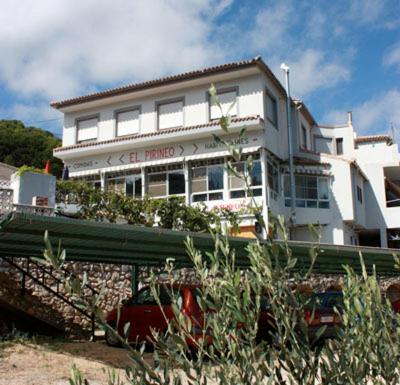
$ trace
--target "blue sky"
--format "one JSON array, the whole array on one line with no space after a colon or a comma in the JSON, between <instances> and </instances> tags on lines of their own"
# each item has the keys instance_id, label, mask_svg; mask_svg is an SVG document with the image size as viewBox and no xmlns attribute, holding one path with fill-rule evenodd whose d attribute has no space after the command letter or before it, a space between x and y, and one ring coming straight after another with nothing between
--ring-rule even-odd
<instances>
[{"instance_id":1,"label":"blue sky","mask_svg":"<svg viewBox=\"0 0 400 385\"><path fill-rule=\"evenodd\" d=\"M342 123L346 121L346 111L353 110L354 125L359 134L387 133L392 122L397 127L400 140L400 0L359 0L311 1L285 0L281 1L179 0L82 0L78 2L41 0L2 0L0 18L0 119L17 119L49 130L60 136L62 129L61 114L49 107L49 102L102 89L227 62L245 59L260 55L282 81L279 64L284 61L291 67L292 95L304 100L318 122L328 124Z\"/></svg>"}]
</instances>

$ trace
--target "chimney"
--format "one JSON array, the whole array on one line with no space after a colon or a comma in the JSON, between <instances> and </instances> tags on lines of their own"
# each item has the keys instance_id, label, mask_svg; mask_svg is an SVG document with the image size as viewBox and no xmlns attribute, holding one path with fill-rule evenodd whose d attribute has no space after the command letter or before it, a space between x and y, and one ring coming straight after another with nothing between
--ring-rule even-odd
<instances>
[{"instance_id":1,"label":"chimney","mask_svg":"<svg viewBox=\"0 0 400 385\"><path fill-rule=\"evenodd\" d=\"M347 122L349 126L352 126L353 120L352 115L352 111L348 111L347 113L348 117L348 121Z\"/></svg>"}]
</instances>

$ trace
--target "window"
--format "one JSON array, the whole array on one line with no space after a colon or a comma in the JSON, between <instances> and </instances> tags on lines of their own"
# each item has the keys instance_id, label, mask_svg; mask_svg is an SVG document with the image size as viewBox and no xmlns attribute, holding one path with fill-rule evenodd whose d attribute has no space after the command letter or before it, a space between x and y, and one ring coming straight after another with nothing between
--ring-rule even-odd
<instances>
[{"instance_id":1,"label":"window","mask_svg":"<svg viewBox=\"0 0 400 385\"><path fill-rule=\"evenodd\" d=\"M323 137L319 136L315 136L314 138L315 144L315 151L318 153L324 153L333 154L333 149L332 138Z\"/></svg>"},{"instance_id":2,"label":"window","mask_svg":"<svg viewBox=\"0 0 400 385\"><path fill-rule=\"evenodd\" d=\"M142 179L140 174L131 175L109 176L107 180L107 191L112 192L123 194L129 197L136 198L142 198Z\"/></svg>"},{"instance_id":3,"label":"window","mask_svg":"<svg viewBox=\"0 0 400 385\"><path fill-rule=\"evenodd\" d=\"M229 183L230 197L231 199L247 197L249 195L244 182L243 177L232 175L228 176ZM260 161L253 161L253 167L250 174L251 180L251 188L253 196L262 196L262 188L261 165ZM233 163L232 165L236 170L239 173L244 176L245 168L245 162Z\"/></svg>"},{"instance_id":4,"label":"window","mask_svg":"<svg viewBox=\"0 0 400 385\"><path fill-rule=\"evenodd\" d=\"M80 143L97 140L98 130L98 117L90 117L92 118L81 119L77 120L77 143Z\"/></svg>"},{"instance_id":5,"label":"window","mask_svg":"<svg viewBox=\"0 0 400 385\"><path fill-rule=\"evenodd\" d=\"M138 107L134 109L118 111L116 113L116 135L121 136L135 134L139 132L139 117L140 111Z\"/></svg>"},{"instance_id":6,"label":"window","mask_svg":"<svg viewBox=\"0 0 400 385\"><path fill-rule=\"evenodd\" d=\"M328 177L322 177L303 175L295 175L295 189L296 207L311 208L318 208L325 209L329 208L329 192ZM285 206L290 207L291 200L290 197L290 180L289 175L285 175L284 180L284 184Z\"/></svg>"},{"instance_id":7,"label":"window","mask_svg":"<svg viewBox=\"0 0 400 385\"><path fill-rule=\"evenodd\" d=\"M148 194L152 197L164 197L170 195L180 195L185 194L185 179L183 170L181 169L169 170L165 169L161 172L157 172L149 173L148 178Z\"/></svg>"},{"instance_id":8,"label":"window","mask_svg":"<svg viewBox=\"0 0 400 385\"><path fill-rule=\"evenodd\" d=\"M274 128L278 128L278 110L277 101L275 97L271 95L267 90L266 93L266 116L269 121L276 127Z\"/></svg>"},{"instance_id":9,"label":"window","mask_svg":"<svg viewBox=\"0 0 400 385\"><path fill-rule=\"evenodd\" d=\"M336 138L336 154L338 155L342 155L343 153L343 138Z\"/></svg>"},{"instance_id":10,"label":"window","mask_svg":"<svg viewBox=\"0 0 400 385\"><path fill-rule=\"evenodd\" d=\"M302 123L301 125L301 147L302 149L306 149L308 148L307 143L307 129Z\"/></svg>"},{"instance_id":11,"label":"window","mask_svg":"<svg viewBox=\"0 0 400 385\"><path fill-rule=\"evenodd\" d=\"M200 167L193 167L192 170L191 186L192 196L192 201L197 202L204 201L221 200L223 199L224 179L224 169L223 165L205 165Z\"/></svg>"},{"instance_id":12,"label":"window","mask_svg":"<svg viewBox=\"0 0 400 385\"><path fill-rule=\"evenodd\" d=\"M363 194L362 190L360 186L357 186L357 199L360 203L361 205L363 202Z\"/></svg>"},{"instance_id":13,"label":"window","mask_svg":"<svg viewBox=\"0 0 400 385\"><path fill-rule=\"evenodd\" d=\"M183 121L183 100L175 100L175 101L159 103L157 107L158 119L158 129L164 129L183 126L184 122Z\"/></svg>"},{"instance_id":14,"label":"window","mask_svg":"<svg viewBox=\"0 0 400 385\"><path fill-rule=\"evenodd\" d=\"M269 159L268 158L267 163L268 185L270 197L276 201L279 193L279 172L276 163Z\"/></svg>"},{"instance_id":15,"label":"window","mask_svg":"<svg viewBox=\"0 0 400 385\"><path fill-rule=\"evenodd\" d=\"M222 109L222 114L227 116L228 111L231 116L235 116L238 115L237 97L238 93L237 88L229 88L231 89L219 90L218 89L217 94L218 100L221 105ZM222 116L220 108L215 104L213 100L212 101L210 97L210 120L218 119Z\"/></svg>"}]
</instances>

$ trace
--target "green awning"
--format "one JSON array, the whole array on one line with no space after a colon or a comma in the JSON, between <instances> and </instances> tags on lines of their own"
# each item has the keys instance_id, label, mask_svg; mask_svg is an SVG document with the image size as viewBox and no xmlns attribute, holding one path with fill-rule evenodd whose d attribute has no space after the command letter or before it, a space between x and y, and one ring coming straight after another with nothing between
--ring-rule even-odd
<instances>
[{"instance_id":1,"label":"green awning","mask_svg":"<svg viewBox=\"0 0 400 385\"><path fill-rule=\"evenodd\" d=\"M212 237L207 234L183 232L163 229L155 227L150 228L128 225L114 224L73 219L62 217L50 217L19 213L11 213L0 221L0 256L13 257L42 257L44 245L43 238L44 233L47 229L54 249L61 240L62 248L67 250L67 260L78 261L134 265L163 266L167 258L173 258L179 267L188 267L192 265L185 248L184 242L188 236L192 237L195 247L203 253L213 251L214 245ZM394 268L393 254L398 250L364 247L320 244L320 252L313 271L317 273L334 274L344 273L343 264L350 265L360 272L359 257L361 251L369 271L375 265L379 274L384 275L400 275ZM307 242L290 241L290 246L298 261L297 269L306 270L310 264L309 249L314 244ZM247 247L249 243L256 241L243 238L229 237L231 248L235 249L238 266L245 267L249 265Z\"/></svg>"}]
</instances>

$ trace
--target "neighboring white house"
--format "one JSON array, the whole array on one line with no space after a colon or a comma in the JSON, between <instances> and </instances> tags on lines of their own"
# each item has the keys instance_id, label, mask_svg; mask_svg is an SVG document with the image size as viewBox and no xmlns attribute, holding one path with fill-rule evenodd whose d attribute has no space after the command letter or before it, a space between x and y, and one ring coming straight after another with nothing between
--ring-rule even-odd
<instances>
[{"instance_id":1,"label":"neighboring white house","mask_svg":"<svg viewBox=\"0 0 400 385\"><path fill-rule=\"evenodd\" d=\"M252 154L255 159L253 174L253 194L262 206L267 222L269 213L290 215L290 187L288 183L288 146L285 89L260 57L251 60L223 65L146 82L125 86L50 104L64 114L63 145L54 150L54 155L63 160L71 178L84 179L100 188L119 191L134 197L141 197L147 194L153 197L184 196L188 204L203 202L209 207L224 206L236 211L245 206L247 201L242 182L228 174L224 167L229 153L222 145L214 140L212 134L223 135L218 123L220 112L211 102L208 90L212 83L216 86L220 102L227 108L234 102L231 139L242 148L244 154ZM346 124L339 126L319 126L305 105L299 100L292 100L292 112L293 146L295 150L296 218L291 237L297 240L308 240L310 236L307 227L308 223L321 224L323 242L340 244L389 245L395 247L400 234L400 169L397 148L388 136L356 137L350 113ZM255 218L247 217L242 228L243 233L254 227ZM238 141L238 133L243 126L247 129L245 136Z\"/></svg>"}]
</instances>

